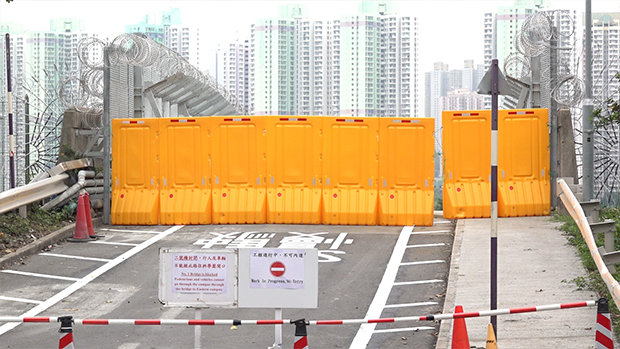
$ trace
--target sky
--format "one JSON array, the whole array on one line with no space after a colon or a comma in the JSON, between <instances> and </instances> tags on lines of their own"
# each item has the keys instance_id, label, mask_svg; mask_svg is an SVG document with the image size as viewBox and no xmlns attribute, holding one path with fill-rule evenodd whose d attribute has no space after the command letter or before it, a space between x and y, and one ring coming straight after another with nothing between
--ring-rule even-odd
<instances>
[{"instance_id":1,"label":"sky","mask_svg":"<svg viewBox=\"0 0 620 349\"><path fill-rule=\"evenodd\" d=\"M242 40L249 37L250 25L255 19L277 17L279 6L291 3L303 3L310 9L310 19L336 19L346 13L356 13L359 0L338 1L265 1L209 0L177 1L139 0L76 0L66 1L44 0L15 0L10 3L0 0L0 22L20 23L28 30L49 30L49 20L55 18L79 18L86 21L87 31L98 33L100 38L112 39L124 32L124 26L141 22L145 15L159 18L162 11L166 11L173 7L180 8L183 24L189 26L199 26L203 42L201 69L213 71L218 45L226 45L238 38ZM475 64L483 64L483 13L495 12L499 6L511 6L515 0L492 0L480 1L448 0L409 0L396 2L399 14L418 18L419 54L419 74L432 70L434 61L448 63L450 69L462 69L464 60L473 59ZM620 0L592 0L592 12L620 12ZM549 0L552 7L585 11L585 0Z\"/></svg>"}]
</instances>

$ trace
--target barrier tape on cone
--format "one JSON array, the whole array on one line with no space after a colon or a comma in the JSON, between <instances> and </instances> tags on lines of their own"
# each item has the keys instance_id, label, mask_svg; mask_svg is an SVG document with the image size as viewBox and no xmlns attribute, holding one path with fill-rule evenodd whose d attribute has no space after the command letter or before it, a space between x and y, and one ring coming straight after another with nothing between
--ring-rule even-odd
<instances>
[{"instance_id":1,"label":"barrier tape on cone","mask_svg":"<svg viewBox=\"0 0 620 349\"><path fill-rule=\"evenodd\" d=\"M439 314L423 316L402 317L392 318L336 320L322 320L308 321L306 325L340 325L374 323L387 323L411 321L439 321L460 318L485 317L496 315L505 315L554 310L561 310L595 306L598 301L591 300L582 302L559 304L554 304L520 308L502 309L474 312L445 314ZM290 319L274 320L206 320L148 319L74 319L74 324L87 325L209 325L207 326L216 325L271 325L294 324ZM58 317L0 317L0 322L23 322L36 323L57 322Z\"/></svg>"},{"instance_id":2,"label":"barrier tape on cone","mask_svg":"<svg viewBox=\"0 0 620 349\"><path fill-rule=\"evenodd\" d=\"M596 326L595 345L595 349L612 349L614 348L612 327L608 301L606 298L601 298L598 303L597 316Z\"/></svg>"},{"instance_id":3,"label":"barrier tape on cone","mask_svg":"<svg viewBox=\"0 0 620 349\"><path fill-rule=\"evenodd\" d=\"M71 316L64 316L57 319L61 324L61 328L60 326L59 333L61 334L59 342L59 349L74 349L73 340L73 331L72 326L73 320Z\"/></svg>"}]
</instances>

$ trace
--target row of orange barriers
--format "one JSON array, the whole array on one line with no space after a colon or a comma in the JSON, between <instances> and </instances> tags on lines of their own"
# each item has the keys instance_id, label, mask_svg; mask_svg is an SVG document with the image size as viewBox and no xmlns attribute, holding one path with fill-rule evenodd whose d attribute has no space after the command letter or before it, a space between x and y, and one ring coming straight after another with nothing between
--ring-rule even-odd
<instances>
[{"instance_id":1,"label":"row of orange barriers","mask_svg":"<svg viewBox=\"0 0 620 349\"><path fill-rule=\"evenodd\" d=\"M206 117L139 119L114 119L112 125L113 140L112 157L112 223L126 225L276 223L370 225L432 225L434 196L433 174L434 166L434 120L429 118L378 118L246 116L242 117Z\"/></svg>"},{"instance_id":2,"label":"row of orange barriers","mask_svg":"<svg viewBox=\"0 0 620 349\"><path fill-rule=\"evenodd\" d=\"M498 110L497 189L498 217L535 216L548 215L550 211L550 177L548 109ZM442 112L443 130L443 150L444 164L443 210L445 219L490 217L491 183L491 110L478 111L446 111Z\"/></svg>"}]
</instances>

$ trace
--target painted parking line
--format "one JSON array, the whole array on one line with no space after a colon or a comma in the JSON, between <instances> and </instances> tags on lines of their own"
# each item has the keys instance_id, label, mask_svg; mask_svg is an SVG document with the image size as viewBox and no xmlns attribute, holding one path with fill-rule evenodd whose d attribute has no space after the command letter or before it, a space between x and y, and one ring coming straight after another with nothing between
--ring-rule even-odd
<instances>
[{"instance_id":1,"label":"painted parking line","mask_svg":"<svg viewBox=\"0 0 620 349\"><path fill-rule=\"evenodd\" d=\"M408 248L419 248L436 247L445 246L445 243L434 243L430 244L426 244L410 245L405 246Z\"/></svg>"},{"instance_id":2,"label":"painted parking line","mask_svg":"<svg viewBox=\"0 0 620 349\"><path fill-rule=\"evenodd\" d=\"M402 263L399 265L404 266L410 266L418 265L435 264L444 263L447 261L441 260L428 260L426 261L408 262Z\"/></svg>"},{"instance_id":3,"label":"painted parking line","mask_svg":"<svg viewBox=\"0 0 620 349\"><path fill-rule=\"evenodd\" d=\"M393 284L394 286L413 285L429 284L434 283L440 283L445 281L443 280L435 279L433 280L422 280L412 281L400 282L396 282Z\"/></svg>"},{"instance_id":4,"label":"painted parking line","mask_svg":"<svg viewBox=\"0 0 620 349\"><path fill-rule=\"evenodd\" d=\"M95 240L97 241L92 241L88 243L97 244L105 244L109 245L126 246L137 246L140 244L133 243L129 243L115 242L107 241Z\"/></svg>"},{"instance_id":5,"label":"painted parking line","mask_svg":"<svg viewBox=\"0 0 620 349\"><path fill-rule=\"evenodd\" d=\"M424 326L420 327L416 327L400 328L389 329L375 330L374 333L387 333L400 332L409 331L413 332L427 330L434 330L437 328L433 327Z\"/></svg>"},{"instance_id":6,"label":"painted parking line","mask_svg":"<svg viewBox=\"0 0 620 349\"><path fill-rule=\"evenodd\" d=\"M161 231L135 230L125 230L121 229L105 228L100 228L102 229L98 229L98 230L114 232L127 233L137 233L154 234L158 234L162 233Z\"/></svg>"},{"instance_id":7,"label":"painted parking line","mask_svg":"<svg viewBox=\"0 0 620 349\"><path fill-rule=\"evenodd\" d=\"M110 259L106 259L90 257L77 256L60 254L50 253L41 253L38 255L46 256L64 258L71 259L84 260L102 262L107 262L111 261Z\"/></svg>"},{"instance_id":8,"label":"painted parking line","mask_svg":"<svg viewBox=\"0 0 620 349\"><path fill-rule=\"evenodd\" d=\"M34 317L46 310L83 287L89 283L121 263L155 243L180 229L184 227L183 225L172 227L163 232L161 232L157 235L152 237L141 244L120 255L110 262L103 265L79 280L70 285L66 288L23 314L19 317ZM19 326L22 323L7 323L7 324L0 326L0 335L1 335Z\"/></svg>"},{"instance_id":9,"label":"painted parking line","mask_svg":"<svg viewBox=\"0 0 620 349\"><path fill-rule=\"evenodd\" d=\"M451 233L454 231L452 230L432 230L434 231L429 231L413 232L412 235L423 235L436 234Z\"/></svg>"},{"instance_id":10,"label":"painted parking line","mask_svg":"<svg viewBox=\"0 0 620 349\"><path fill-rule=\"evenodd\" d=\"M416 303L411 303L395 304L387 305L383 308L399 308L412 307L427 306L436 305L439 303L435 302L418 302Z\"/></svg>"},{"instance_id":11,"label":"painted parking line","mask_svg":"<svg viewBox=\"0 0 620 349\"><path fill-rule=\"evenodd\" d=\"M54 279L66 281L76 281L80 280L78 278L74 278L61 276L46 274L33 273L29 272L25 272L13 270L1 270L0 272L5 273L18 275L25 276L37 277L41 278Z\"/></svg>"},{"instance_id":12,"label":"painted parking line","mask_svg":"<svg viewBox=\"0 0 620 349\"><path fill-rule=\"evenodd\" d=\"M9 297L4 296L0 296L0 300L12 301L13 302L25 303L40 304L44 302L42 301L34 300L21 298Z\"/></svg>"},{"instance_id":13,"label":"painted parking line","mask_svg":"<svg viewBox=\"0 0 620 349\"><path fill-rule=\"evenodd\" d=\"M414 226L404 226L394 247L393 252L387 265L385 272L374 297L365 316L365 319L379 318L386 304L397 274L399 267L404 255L412 231ZM369 324L362 324L352 342L350 348L365 348L370 340L376 327L376 322Z\"/></svg>"}]
</instances>

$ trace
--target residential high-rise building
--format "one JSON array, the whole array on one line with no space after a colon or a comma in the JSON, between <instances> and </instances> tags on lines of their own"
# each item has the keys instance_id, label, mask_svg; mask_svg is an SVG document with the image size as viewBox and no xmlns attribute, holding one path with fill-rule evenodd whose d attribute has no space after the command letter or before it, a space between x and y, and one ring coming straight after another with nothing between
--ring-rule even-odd
<instances>
[{"instance_id":1,"label":"residential high-rise building","mask_svg":"<svg viewBox=\"0 0 620 349\"><path fill-rule=\"evenodd\" d=\"M243 105L246 110L249 110L249 103L250 99L249 92L249 59L250 49L249 40L238 41L238 39L235 43L231 43L222 53L223 61L223 85L227 90L235 95Z\"/></svg>"},{"instance_id":2,"label":"residential high-rise building","mask_svg":"<svg viewBox=\"0 0 620 349\"><path fill-rule=\"evenodd\" d=\"M478 85L484 73L484 69L482 65L477 65L475 69L473 60L464 60L464 69L450 70L448 64L440 62L434 63L433 70L425 73L425 116L435 118L435 148L436 152L435 167L435 177L440 179L442 172L441 162L442 144L442 111L449 110L471 110L482 109L484 106L484 97L474 92Z\"/></svg>"},{"instance_id":3,"label":"residential high-rise building","mask_svg":"<svg viewBox=\"0 0 620 349\"><path fill-rule=\"evenodd\" d=\"M592 48L592 95L597 101L602 103L611 97L618 101L619 97L620 81L615 76L620 70L620 12L615 13L592 13L592 32L591 36ZM585 53L582 61L586 64ZM585 66L583 75L585 76Z\"/></svg>"},{"instance_id":4,"label":"residential high-rise building","mask_svg":"<svg viewBox=\"0 0 620 349\"><path fill-rule=\"evenodd\" d=\"M331 115L354 116L413 116L418 107L416 19L405 16L396 15L391 3L382 3L374 1L364 1L359 4L358 13L327 21L309 19L306 8L299 5L282 5L277 18L259 20L252 26L249 54L249 109L252 114L263 115ZM228 59L224 61L224 69L232 79L233 60Z\"/></svg>"},{"instance_id":5,"label":"residential high-rise building","mask_svg":"<svg viewBox=\"0 0 620 349\"><path fill-rule=\"evenodd\" d=\"M153 20L147 14L140 23L125 26L125 33L140 33L166 46L180 55L191 64L200 70L202 63L200 53L201 49L200 42L200 32L198 27L190 26L186 26L182 24L180 9L176 8L170 8L170 10L162 12L161 17Z\"/></svg>"}]
</instances>

